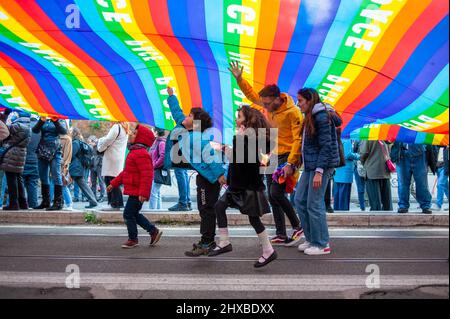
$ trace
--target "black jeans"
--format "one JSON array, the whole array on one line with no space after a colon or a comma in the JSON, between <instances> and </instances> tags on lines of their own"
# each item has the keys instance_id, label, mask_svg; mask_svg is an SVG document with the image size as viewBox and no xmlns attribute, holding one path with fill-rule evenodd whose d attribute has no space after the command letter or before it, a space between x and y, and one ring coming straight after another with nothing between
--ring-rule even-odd
<instances>
[{"instance_id":1,"label":"black jeans","mask_svg":"<svg viewBox=\"0 0 450 319\"><path fill-rule=\"evenodd\" d=\"M212 185L209 181L199 174L198 174L196 179L197 191L197 202L201 220L200 228L201 238L201 243L208 244L215 241L216 220L215 205L217 203L220 193L221 185L217 182Z\"/></svg>"},{"instance_id":2,"label":"black jeans","mask_svg":"<svg viewBox=\"0 0 450 319\"><path fill-rule=\"evenodd\" d=\"M136 196L129 196L126 205L124 209L123 216L128 232L128 238L131 240L138 240L138 234L137 225L141 226L144 229L150 234L151 234L157 229L145 216L140 213L141 208L142 210L143 203L138 200L140 199Z\"/></svg>"},{"instance_id":3,"label":"black jeans","mask_svg":"<svg viewBox=\"0 0 450 319\"><path fill-rule=\"evenodd\" d=\"M96 205L98 204L94 194L87 184L86 179L85 181L84 176L78 176L76 177L72 177L73 181L77 184L81 191L83 195L87 198L91 205Z\"/></svg>"},{"instance_id":4,"label":"black jeans","mask_svg":"<svg viewBox=\"0 0 450 319\"><path fill-rule=\"evenodd\" d=\"M287 237L286 231L285 214L288 218L293 228L300 228L300 222L298 217L289 199L287 198L285 188L285 184L280 184L273 182L272 175L266 175L267 181L267 185L269 197L269 201L271 205L276 228L276 234L280 236ZM279 166L287 162L289 154L288 154L278 156L278 166Z\"/></svg>"},{"instance_id":5,"label":"black jeans","mask_svg":"<svg viewBox=\"0 0 450 319\"><path fill-rule=\"evenodd\" d=\"M228 207L230 207L231 202L230 204L227 200L221 200L217 202L215 206L215 210L217 218L217 223L219 228L226 228L228 227L226 211ZM260 217L256 216L248 216L249 220L250 223L255 230L257 234L258 234L262 233L265 229L265 228L261 221ZM226 197L226 194L222 195Z\"/></svg>"},{"instance_id":6,"label":"black jeans","mask_svg":"<svg viewBox=\"0 0 450 319\"><path fill-rule=\"evenodd\" d=\"M392 200L390 179L366 179L366 188L369 199L370 207L370 211L392 211L393 209Z\"/></svg>"},{"instance_id":7,"label":"black jeans","mask_svg":"<svg viewBox=\"0 0 450 319\"><path fill-rule=\"evenodd\" d=\"M104 197L106 189L105 184L105 183L102 176L101 175L101 165L100 167L96 167L92 169L90 169L91 179L91 189L97 199L97 179L100 187L100 197Z\"/></svg>"},{"instance_id":8,"label":"black jeans","mask_svg":"<svg viewBox=\"0 0 450 319\"><path fill-rule=\"evenodd\" d=\"M120 208L124 207L122 192L120 187L116 187L118 188L113 188L113 190L112 191L107 193L108 199L108 204L112 206L114 208ZM107 188L109 186L111 182L115 177L108 176L104 176L104 180Z\"/></svg>"},{"instance_id":9,"label":"black jeans","mask_svg":"<svg viewBox=\"0 0 450 319\"><path fill-rule=\"evenodd\" d=\"M23 181L22 174L18 173L5 172L6 177L7 181L9 198L9 205L12 206L16 206L20 204L24 204L27 203L27 202L24 185Z\"/></svg>"}]
</instances>

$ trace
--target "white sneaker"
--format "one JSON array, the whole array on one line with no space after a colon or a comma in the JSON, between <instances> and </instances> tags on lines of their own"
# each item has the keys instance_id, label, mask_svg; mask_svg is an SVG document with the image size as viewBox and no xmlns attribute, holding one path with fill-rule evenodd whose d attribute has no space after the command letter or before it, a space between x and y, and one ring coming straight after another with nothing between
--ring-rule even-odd
<instances>
[{"instance_id":1,"label":"white sneaker","mask_svg":"<svg viewBox=\"0 0 450 319\"><path fill-rule=\"evenodd\" d=\"M73 211L73 209L74 211L73 206L65 206L63 209L63 211Z\"/></svg>"},{"instance_id":2,"label":"white sneaker","mask_svg":"<svg viewBox=\"0 0 450 319\"><path fill-rule=\"evenodd\" d=\"M307 241L305 241L305 242L301 244L298 246L298 250L301 252L304 252L305 250L310 248L311 246L311 244Z\"/></svg>"},{"instance_id":3,"label":"white sneaker","mask_svg":"<svg viewBox=\"0 0 450 319\"><path fill-rule=\"evenodd\" d=\"M324 255L329 254L331 253L331 249L329 245L328 244L325 248L321 248L314 246L312 246L304 251L305 254L308 255Z\"/></svg>"},{"instance_id":4,"label":"white sneaker","mask_svg":"<svg viewBox=\"0 0 450 319\"><path fill-rule=\"evenodd\" d=\"M436 204L433 204L432 208L430 208L434 211L442 211L442 207L440 207Z\"/></svg>"}]
</instances>

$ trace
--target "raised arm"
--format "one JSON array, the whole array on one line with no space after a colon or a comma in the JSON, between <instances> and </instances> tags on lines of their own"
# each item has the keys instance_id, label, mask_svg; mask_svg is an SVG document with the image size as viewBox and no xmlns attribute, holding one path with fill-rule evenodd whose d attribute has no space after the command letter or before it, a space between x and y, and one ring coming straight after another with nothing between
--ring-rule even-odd
<instances>
[{"instance_id":1,"label":"raised arm","mask_svg":"<svg viewBox=\"0 0 450 319\"><path fill-rule=\"evenodd\" d=\"M248 100L249 100L253 103L252 107L264 113L265 115L265 110L260 99L259 95L248 82L242 76L243 71L245 66L241 66L236 62L231 62L229 70L232 73L236 80L238 85Z\"/></svg>"},{"instance_id":2,"label":"raised arm","mask_svg":"<svg viewBox=\"0 0 450 319\"><path fill-rule=\"evenodd\" d=\"M174 94L173 89L170 87L167 88L169 96L169 97L167 101L172 114L172 116L175 121L177 125L181 125L182 123L185 119L186 118L180 106L179 102L177 98Z\"/></svg>"}]
</instances>

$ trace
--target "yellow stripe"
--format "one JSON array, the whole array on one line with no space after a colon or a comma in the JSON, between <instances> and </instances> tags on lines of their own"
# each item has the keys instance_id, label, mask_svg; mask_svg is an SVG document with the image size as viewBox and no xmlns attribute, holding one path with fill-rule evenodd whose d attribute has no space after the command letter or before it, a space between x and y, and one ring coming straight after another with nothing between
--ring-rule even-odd
<instances>
[{"instance_id":1,"label":"yellow stripe","mask_svg":"<svg viewBox=\"0 0 450 319\"><path fill-rule=\"evenodd\" d=\"M251 57L244 60L250 60L250 67L245 66L246 71L249 71L250 73L245 72L244 76L249 83L254 87L254 79L255 57L255 50L257 43L259 28L260 23L264 23L264 21L260 21L261 0L242 0L242 6L250 8L254 10L255 14L255 19L251 21L246 21L247 15L241 12L241 24L253 27L254 31L253 35L251 36L246 33L240 35L240 48L239 52L243 55ZM246 99L245 99L246 103L252 103ZM255 67L261 67L260 65Z\"/></svg>"},{"instance_id":2,"label":"yellow stripe","mask_svg":"<svg viewBox=\"0 0 450 319\"><path fill-rule=\"evenodd\" d=\"M64 58L72 67L66 67L77 79L80 83L83 89L93 90L94 92L89 97L89 99L99 99L102 105L107 111L107 115L111 116L111 120L116 120L109 110L107 106L98 92L97 88L93 84L89 79L87 75L82 72L75 64L70 61L59 52L45 44L45 43L36 37L32 34L16 20L12 17L14 16L8 15L8 19L2 21L2 23L5 27L7 29L23 40L23 42L30 43L41 44L38 50L50 50L56 53L58 57ZM42 56L32 51L34 49L23 46L31 52L42 58ZM83 104L82 105L89 112L89 107L96 107ZM1 5L0 10L7 12ZM50 59L48 63L53 63ZM54 67L59 68L58 65Z\"/></svg>"},{"instance_id":3,"label":"yellow stripe","mask_svg":"<svg viewBox=\"0 0 450 319\"><path fill-rule=\"evenodd\" d=\"M113 1L114 11L116 12L125 13L129 15L131 19L132 23L128 23L124 21L120 22L121 25L125 32L136 41L145 41L144 46L150 46L164 59L160 60L154 60L160 69L164 77L170 77L174 79L169 85L176 90L176 94L179 98L180 101L182 101L182 92L180 92L179 86L177 82L174 70L172 66L166 56L152 42L142 31L139 27L134 16L131 5L128 5L124 8L118 8L116 3ZM159 90L157 90L157 94L161 96ZM137 54L134 51L133 54ZM190 108L192 106L186 106ZM160 106L163 108L163 105Z\"/></svg>"},{"instance_id":4,"label":"yellow stripe","mask_svg":"<svg viewBox=\"0 0 450 319\"><path fill-rule=\"evenodd\" d=\"M27 100L25 96L21 91L14 81L5 68L1 67L0 68L0 77L1 85L4 86L11 86L15 88L12 90L11 97L14 98L21 98L25 104L17 104L11 103L10 106L12 106L17 105L17 106L29 111L35 112L31 105ZM2 95L0 95L1 96L6 100L6 98Z\"/></svg>"},{"instance_id":5,"label":"yellow stripe","mask_svg":"<svg viewBox=\"0 0 450 319\"><path fill-rule=\"evenodd\" d=\"M365 31L362 39L368 41L373 42L373 44L370 51L367 51L362 48L356 50L354 55L341 76L343 78L349 79L351 81L338 83L337 85L344 87L341 92L332 91L338 94L337 98L334 93L327 93L327 97L334 100L333 104L337 105L340 99L352 84L358 85L355 81L363 69L359 66L365 66L376 50L378 44L382 41L389 41L389 39L382 39L386 31L395 19L405 5L406 1L401 0L399 1L394 1L387 5L383 5L378 9L381 10L392 11L393 13L388 19L388 23L379 22L368 20L367 23L371 25L375 25L379 27L381 32L378 36L374 37L369 36L370 30Z\"/></svg>"}]
</instances>

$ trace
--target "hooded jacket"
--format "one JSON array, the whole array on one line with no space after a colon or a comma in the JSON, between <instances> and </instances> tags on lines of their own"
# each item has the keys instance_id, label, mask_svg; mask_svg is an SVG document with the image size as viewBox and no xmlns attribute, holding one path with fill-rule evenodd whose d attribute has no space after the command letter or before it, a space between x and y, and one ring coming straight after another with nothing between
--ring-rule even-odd
<instances>
[{"instance_id":1,"label":"hooded jacket","mask_svg":"<svg viewBox=\"0 0 450 319\"><path fill-rule=\"evenodd\" d=\"M284 102L279 109L273 112L268 112L264 107L260 106L260 98L258 94L245 79L240 79L238 82L239 87L248 99L253 103L252 107L258 110L265 115L271 126L278 129L278 137L277 146L274 152L277 155L282 155L289 154L288 162L292 164L298 164L300 159L301 149L301 125L303 120L303 116L300 109L295 104L290 95L286 93L281 93L281 98Z\"/></svg>"},{"instance_id":2,"label":"hooded jacket","mask_svg":"<svg viewBox=\"0 0 450 319\"><path fill-rule=\"evenodd\" d=\"M336 168L339 164L339 149L337 140L336 127L342 126L342 121L330 105L319 103L314 106L312 112L315 125L316 133L313 137L306 134L306 128L303 133L302 152L305 171L317 171L322 172L327 169Z\"/></svg>"},{"instance_id":3,"label":"hooded jacket","mask_svg":"<svg viewBox=\"0 0 450 319\"><path fill-rule=\"evenodd\" d=\"M164 168L169 169L173 167L171 153L177 148L174 148L174 140L178 138L179 147L181 154L189 163L189 165L212 184L216 183L221 176L226 174L223 164L222 155L212 149L210 142L204 139L201 132L187 131L182 124L185 118L186 118L180 107L179 102L176 96L170 96L167 100L173 117L176 123L176 127L171 132L166 141L166 146L164 164ZM206 157L207 162L203 160Z\"/></svg>"},{"instance_id":4,"label":"hooded jacket","mask_svg":"<svg viewBox=\"0 0 450 319\"><path fill-rule=\"evenodd\" d=\"M41 138L41 134L32 132L30 140L27 147L26 162L24 170L23 175L28 175L37 176L39 175L38 168L38 160L36 152L39 143ZM38 120L39 119L33 116L30 118L30 122L31 128L35 126Z\"/></svg>"},{"instance_id":5,"label":"hooded jacket","mask_svg":"<svg viewBox=\"0 0 450 319\"><path fill-rule=\"evenodd\" d=\"M153 179L153 165L151 157L148 150L153 144L155 140L155 136L151 130L143 126L139 125L137 129L137 134L134 143L129 147L130 151L126 159L124 170L115 178L111 181L111 185L115 188L123 184L124 186L124 194L131 196L141 196L149 200Z\"/></svg>"},{"instance_id":6,"label":"hooded jacket","mask_svg":"<svg viewBox=\"0 0 450 319\"><path fill-rule=\"evenodd\" d=\"M0 166L0 170L4 170L5 172L16 173L23 173L26 157L27 150L27 146L29 142L31 134L30 125L30 114L19 114L18 118L14 119L9 127L10 136L3 142L3 147L7 148L13 146L9 150L4 156L3 160Z\"/></svg>"}]
</instances>

